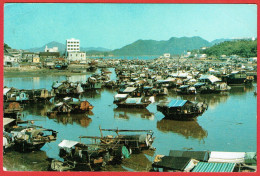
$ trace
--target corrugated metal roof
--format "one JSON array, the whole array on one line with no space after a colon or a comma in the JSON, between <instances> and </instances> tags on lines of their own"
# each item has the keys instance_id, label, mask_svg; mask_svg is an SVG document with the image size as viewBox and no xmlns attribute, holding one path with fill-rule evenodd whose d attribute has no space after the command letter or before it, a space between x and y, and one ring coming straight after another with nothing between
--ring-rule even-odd
<instances>
[{"instance_id":1,"label":"corrugated metal roof","mask_svg":"<svg viewBox=\"0 0 260 176\"><path fill-rule=\"evenodd\" d=\"M173 100L169 102L167 106L170 107L181 107L188 101L186 100Z\"/></svg>"},{"instance_id":2,"label":"corrugated metal roof","mask_svg":"<svg viewBox=\"0 0 260 176\"><path fill-rule=\"evenodd\" d=\"M211 163L203 162L199 162L196 166L192 171L193 172L231 172L233 171L236 164L237 163Z\"/></svg>"}]
</instances>

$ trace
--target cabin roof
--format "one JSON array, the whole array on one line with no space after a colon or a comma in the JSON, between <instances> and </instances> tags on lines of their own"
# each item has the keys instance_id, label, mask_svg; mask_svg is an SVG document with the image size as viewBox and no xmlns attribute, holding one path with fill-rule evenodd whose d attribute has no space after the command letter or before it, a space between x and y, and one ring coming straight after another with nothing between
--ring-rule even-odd
<instances>
[{"instance_id":1,"label":"cabin roof","mask_svg":"<svg viewBox=\"0 0 260 176\"><path fill-rule=\"evenodd\" d=\"M138 88L134 87L128 87L122 92L126 93L130 93L136 90Z\"/></svg>"},{"instance_id":2,"label":"cabin roof","mask_svg":"<svg viewBox=\"0 0 260 176\"><path fill-rule=\"evenodd\" d=\"M127 98L126 101L126 103L131 104L141 104L141 98Z\"/></svg>"},{"instance_id":3,"label":"cabin roof","mask_svg":"<svg viewBox=\"0 0 260 176\"><path fill-rule=\"evenodd\" d=\"M211 84L212 83L219 81L220 81L220 79L213 75L200 75L202 76L198 79L201 80L206 80L206 79L210 80Z\"/></svg>"},{"instance_id":4,"label":"cabin roof","mask_svg":"<svg viewBox=\"0 0 260 176\"><path fill-rule=\"evenodd\" d=\"M237 163L211 163L203 162L199 162L192 171L193 172L231 172L233 171L236 164Z\"/></svg>"},{"instance_id":5,"label":"cabin roof","mask_svg":"<svg viewBox=\"0 0 260 176\"><path fill-rule=\"evenodd\" d=\"M54 83L53 87L52 85L53 88L57 88L63 84L61 83Z\"/></svg>"},{"instance_id":6,"label":"cabin roof","mask_svg":"<svg viewBox=\"0 0 260 176\"><path fill-rule=\"evenodd\" d=\"M127 94L119 94L115 95L115 98L125 98L129 95Z\"/></svg>"},{"instance_id":7,"label":"cabin roof","mask_svg":"<svg viewBox=\"0 0 260 176\"><path fill-rule=\"evenodd\" d=\"M190 86L188 85L183 85L179 87L180 89L183 88L188 88Z\"/></svg>"},{"instance_id":8,"label":"cabin roof","mask_svg":"<svg viewBox=\"0 0 260 176\"><path fill-rule=\"evenodd\" d=\"M181 107L185 105L187 101L188 100L172 100L166 105L169 107Z\"/></svg>"},{"instance_id":9,"label":"cabin roof","mask_svg":"<svg viewBox=\"0 0 260 176\"><path fill-rule=\"evenodd\" d=\"M71 148L80 142L68 140L63 140L58 146L62 148Z\"/></svg>"}]
</instances>

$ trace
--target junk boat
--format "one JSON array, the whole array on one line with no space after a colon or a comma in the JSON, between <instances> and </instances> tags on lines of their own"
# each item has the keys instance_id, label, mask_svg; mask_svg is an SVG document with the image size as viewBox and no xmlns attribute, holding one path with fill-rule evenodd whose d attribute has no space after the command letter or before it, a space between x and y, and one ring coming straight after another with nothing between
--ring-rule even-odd
<instances>
[{"instance_id":1,"label":"junk boat","mask_svg":"<svg viewBox=\"0 0 260 176\"><path fill-rule=\"evenodd\" d=\"M232 73L225 77L224 78L227 82L228 85L244 84L251 84L253 81L254 80L254 76L252 76L246 75L248 74L244 71L233 71Z\"/></svg>"},{"instance_id":2,"label":"junk boat","mask_svg":"<svg viewBox=\"0 0 260 176\"><path fill-rule=\"evenodd\" d=\"M197 93L196 90L196 88L192 86L188 85L183 85L181 86L176 90L178 94L189 95L193 95Z\"/></svg>"},{"instance_id":3,"label":"junk boat","mask_svg":"<svg viewBox=\"0 0 260 176\"><path fill-rule=\"evenodd\" d=\"M74 96L74 97L76 96L77 97L83 93L84 91L81 85L81 83L74 83L66 81L62 82L55 82L53 83L51 92L54 92L56 96L57 97L61 97L61 98L69 96Z\"/></svg>"},{"instance_id":4,"label":"junk boat","mask_svg":"<svg viewBox=\"0 0 260 176\"><path fill-rule=\"evenodd\" d=\"M101 129L100 127L101 137L101 143L106 144L121 144L127 147L131 154L131 151L135 152L139 152L143 150L152 149L154 149L152 145L155 138L154 136L153 138L153 131L151 130L129 130L109 129ZM114 137L110 135L104 137L103 135L103 131L108 131L115 132L117 135ZM128 133L145 133L143 134L135 134L129 135L123 134L119 134L119 132Z\"/></svg>"},{"instance_id":5,"label":"junk boat","mask_svg":"<svg viewBox=\"0 0 260 176\"><path fill-rule=\"evenodd\" d=\"M55 104L55 106L51 111L47 112L47 115L56 115L60 114L77 113L84 113L93 109L95 107L86 100L84 100L82 101L76 98L69 97L65 97L64 99L63 97L63 102L62 102Z\"/></svg>"},{"instance_id":6,"label":"junk boat","mask_svg":"<svg viewBox=\"0 0 260 176\"><path fill-rule=\"evenodd\" d=\"M191 120L202 114L208 108L207 104L206 104L202 102L197 103L191 102L187 100L172 100L169 102L170 101L165 102L161 102L161 103L157 105L157 110L164 114L166 119L167 118L177 120Z\"/></svg>"},{"instance_id":7,"label":"junk boat","mask_svg":"<svg viewBox=\"0 0 260 176\"><path fill-rule=\"evenodd\" d=\"M17 102L13 102L9 103L4 103L4 116L7 117L15 118L16 119L23 110L23 109L19 103Z\"/></svg>"},{"instance_id":8,"label":"junk boat","mask_svg":"<svg viewBox=\"0 0 260 176\"><path fill-rule=\"evenodd\" d=\"M151 130L129 130L107 129L100 129L101 137L93 136L79 136L80 142L75 141L63 140L59 145L60 151L59 156L64 159L64 162L53 160L51 166L52 170L90 170L92 171L101 169L101 167L107 164L116 164L121 163L123 158L129 158L132 152L139 152L143 150L149 149L153 149L152 144L154 140L153 133ZM116 136L109 135L107 136L103 136L103 131L109 131L116 132ZM145 133L147 134L124 135L119 134L119 132L126 133L130 132L141 133ZM92 144L85 144L81 142L82 139L92 139Z\"/></svg>"},{"instance_id":9,"label":"junk boat","mask_svg":"<svg viewBox=\"0 0 260 176\"><path fill-rule=\"evenodd\" d=\"M109 163L112 162L120 162L122 159L124 155L129 157L129 155L128 151L124 145L118 144L108 145L99 143L89 144L85 144L80 142L67 140L64 140L58 145L60 150L59 152L59 156L64 159L64 162L56 161L57 160L52 161L51 168L53 170L58 170L56 171L65 170L76 170L81 171L85 170L90 171L100 170L102 166L104 166ZM95 137L91 137L92 138L98 139ZM90 138L90 137L84 137L86 138Z\"/></svg>"},{"instance_id":10,"label":"junk boat","mask_svg":"<svg viewBox=\"0 0 260 176\"><path fill-rule=\"evenodd\" d=\"M132 98L127 96L129 95L126 94L117 94L114 98L114 105L115 103L118 107L123 108L146 108L149 104L153 103L146 97L138 97Z\"/></svg>"},{"instance_id":11,"label":"junk boat","mask_svg":"<svg viewBox=\"0 0 260 176\"><path fill-rule=\"evenodd\" d=\"M23 152L28 151L40 150L45 144L45 143L55 141L57 136L57 132L51 129L46 129L39 126L32 125L30 126L14 126L12 130L11 128L10 134L13 136L14 140L14 147L15 149Z\"/></svg>"}]
</instances>

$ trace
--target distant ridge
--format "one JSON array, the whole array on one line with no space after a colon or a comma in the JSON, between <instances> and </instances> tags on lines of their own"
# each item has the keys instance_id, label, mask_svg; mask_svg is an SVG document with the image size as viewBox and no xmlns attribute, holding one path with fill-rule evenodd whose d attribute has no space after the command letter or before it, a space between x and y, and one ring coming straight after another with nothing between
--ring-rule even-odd
<instances>
[{"instance_id":1,"label":"distant ridge","mask_svg":"<svg viewBox=\"0 0 260 176\"><path fill-rule=\"evenodd\" d=\"M55 41L53 41L44 45L41 47L26 49L27 50L31 52L44 52L46 45L47 45L48 48L57 47L58 47L59 52L61 53L65 53L66 45ZM81 47L80 50L83 51L87 52L88 51L99 51L103 52L110 51L110 49L108 49L100 47Z\"/></svg>"},{"instance_id":2,"label":"distant ridge","mask_svg":"<svg viewBox=\"0 0 260 176\"><path fill-rule=\"evenodd\" d=\"M169 53L174 55L177 54L182 54L185 52L190 51L195 49L199 49L202 47L210 47L217 44L227 41L232 41L236 39L225 39L223 38L214 40L210 42L198 36L193 37L182 37L178 38L176 37L172 37L168 40L164 41L164 40L160 41L152 40L138 40L119 49L111 50L106 48L98 47L81 47L80 49L81 51L90 52L86 54L96 54L94 55L103 54L101 55L108 54L112 54L116 56L131 56L154 55L162 55L165 53ZM66 45L55 41L51 42L46 44L41 47L28 49L27 50L31 52L43 52L46 45L50 48L54 47L58 47L59 51L61 54L65 53Z\"/></svg>"},{"instance_id":3,"label":"distant ridge","mask_svg":"<svg viewBox=\"0 0 260 176\"><path fill-rule=\"evenodd\" d=\"M189 50L199 49L202 47L207 47L212 46L212 44L206 40L200 37L196 36L194 37L183 37L179 38L173 37L166 41L145 40L137 40L137 41L118 49L112 51L113 54L118 56L123 55L129 56L146 55L161 55L165 53L176 54L181 54Z\"/></svg>"}]
</instances>

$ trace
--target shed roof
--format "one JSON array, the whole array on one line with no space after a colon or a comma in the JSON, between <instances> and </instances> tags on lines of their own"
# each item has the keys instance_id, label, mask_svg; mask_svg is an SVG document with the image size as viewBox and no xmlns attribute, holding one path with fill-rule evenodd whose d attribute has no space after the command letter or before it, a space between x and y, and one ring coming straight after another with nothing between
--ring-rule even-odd
<instances>
[{"instance_id":1,"label":"shed roof","mask_svg":"<svg viewBox=\"0 0 260 176\"><path fill-rule=\"evenodd\" d=\"M220 162L224 163L222 162L229 163L244 163L245 159L245 152L220 152L212 151L210 155L210 157L208 161L209 162Z\"/></svg>"},{"instance_id":2,"label":"shed roof","mask_svg":"<svg viewBox=\"0 0 260 176\"><path fill-rule=\"evenodd\" d=\"M162 161L156 162L152 165L155 167L161 167L171 169L178 170L182 170L182 172L190 161L191 160L190 158L182 157L165 156L161 158L161 160Z\"/></svg>"},{"instance_id":3,"label":"shed roof","mask_svg":"<svg viewBox=\"0 0 260 176\"><path fill-rule=\"evenodd\" d=\"M169 107L181 107L185 105L187 101L188 100L172 100L166 105Z\"/></svg>"},{"instance_id":4,"label":"shed roof","mask_svg":"<svg viewBox=\"0 0 260 176\"><path fill-rule=\"evenodd\" d=\"M233 171L236 164L237 163L211 163L203 162L199 162L192 171L193 172L231 172Z\"/></svg>"},{"instance_id":5,"label":"shed roof","mask_svg":"<svg viewBox=\"0 0 260 176\"><path fill-rule=\"evenodd\" d=\"M188 151L174 150L170 150L169 155L169 156L180 157L187 157L189 158L198 160L203 161L208 161L209 157L209 152L207 151Z\"/></svg>"}]
</instances>

